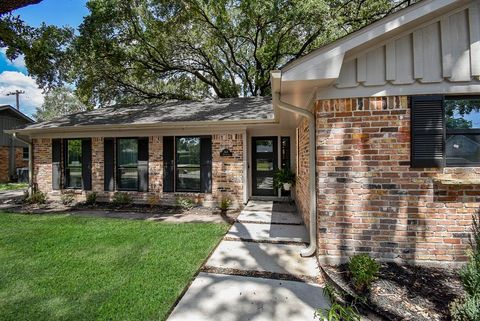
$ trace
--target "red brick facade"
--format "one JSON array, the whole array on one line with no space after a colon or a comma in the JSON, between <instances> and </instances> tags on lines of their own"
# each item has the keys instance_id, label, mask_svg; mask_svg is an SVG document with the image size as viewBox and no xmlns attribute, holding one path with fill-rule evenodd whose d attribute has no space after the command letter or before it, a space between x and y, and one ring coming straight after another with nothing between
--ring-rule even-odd
<instances>
[{"instance_id":1,"label":"red brick facade","mask_svg":"<svg viewBox=\"0 0 480 321\"><path fill-rule=\"evenodd\" d=\"M206 206L213 206L225 196L231 198L235 206L240 206L243 202L243 151L243 133L230 133L226 134L212 134L212 193L163 193L163 138L159 136L149 136L149 192L129 192L136 202L146 202L150 196L156 196L161 203L174 204L177 197L186 197ZM34 151L34 182L39 190L48 193L51 197L59 196L63 191L52 191L52 160L51 139L33 139ZM97 192L99 200L109 201L113 196L114 192L104 192L104 137L93 137L92 142L92 191ZM83 200L85 196L85 191L70 190L67 192L76 194L79 200ZM229 148L233 156L221 157L219 152L225 148Z\"/></svg>"},{"instance_id":2,"label":"red brick facade","mask_svg":"<svg viewBox=\"0 0 480 321\"><path fill-rule=\"evenodd\" d=\"M10 147L6 146L0 146L0 183L10 182L9 167L9 159ZM15 168L23 168L28 167L28 160L23 159L23 147L15 147Z\"/></svg>"},{"instance_id":3,"label":"red brick facade","mask_svg":"<svg viewBox=\"0 0 480 321\"><path fill-rule=\"evenodd\" d=\"M353 254L366 253L381 259L414 261L418 263L459 262L464 261L472 215L478 213L480 202L480 185L451 186L438 183L438 178L447 175L455 177L471 176L480 174L480 168L448 168L438 169L410 167L410 111L407 97L389 97L385 98L349 99L318 101L315 109L316 121L316 151L318 235L318 255L320 260L333 263L344 260ZM300 126L299 147L300 152L308 145L308 128L305 123ZM297 201L304 217L308 216L308 198L299 193ZM306 162L301 160L303 156L301 152L299 179L304 181Z\"/></svg>"}]
</instances>

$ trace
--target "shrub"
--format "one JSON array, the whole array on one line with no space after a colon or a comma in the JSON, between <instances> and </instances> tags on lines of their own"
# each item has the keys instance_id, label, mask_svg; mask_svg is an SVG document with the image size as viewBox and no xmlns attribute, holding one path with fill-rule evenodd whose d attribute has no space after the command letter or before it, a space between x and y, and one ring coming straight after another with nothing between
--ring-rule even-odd
<instances>
[{"instance_id":1,"label":"shrub","mask_svg":"<svg viewBox=\"0 0 480 321\"><path fill-rule=\"evenodd\" d=\"M116 206L120 206L131 205L133 202L132 196L125 192L116 192L113 197L112 202L113 205Z\"/></svg>"},{"instance_id":2,"label":"shrub","mask_svg":"<svg viewBox=\"0 0 480 321\"><path fill-rule=\"evenodd\" d=\"M470 241L470 249L468 253L469 259L468 263L460 270L459 275L466 293L465 297L454 301L450 306L450 311L453 321L476 321L480 320L480 223L478 218L474 216L473 218L472 233Z\"/></svg>"},{"instance_id":3,"label":"shrub","mask_svg":"<svg viewBox=\"0 0 480 321\"><path fill-rule=\"evenodd\" d=\"M148 195L147 201L148 205L152 208L160 204L160 199L158 195L150 195L149 197Z\"/></svg>"},{"instance_id":4,"label":"shrub","mask_svg":"<svg viewBox=\"0 0 480 321\"><path fill-rule=\"evenodd\" d=\"M220 200L219 208L222 212L226 212L230 207L232 203L232 200L228 197L223 197L221 201Z\"/></svg>"},{"instance_id":5,"label":"shrub","mask_svg":"<svg viewBox=\"0 0 480 321\"><path fill-rule=\"evenodd\" d=\"M66 193L68 194L62 194L61 197L61 203L64 205L68 206L72 205L75 201L75 199L74 195L70 194Z\"/></svg>"},{"instance_id":6,"label":"shrub","mask_svg":"<svg viewBox=\"0 0 480 321\"><path fill-rule=\"evenodd\" d=\"M176 205L184 209L190 209L194 207L195 207L196 204L195 201L189 198L182 197L178 197L177 199L176 197Z\"/></svg>"},{"instance_id":7,"label":"shrub","mask_svg":"<svg viewBox=\"0 0 480 321\"><path fill-rule=\"evenodd\" d=\"M364 291L370 288L371 284L378 276L380 265L372 258L367 254L359 254L361 255L356 255L351 258L348 264L349 271L355 288L360 291Z\"/></svg>"},{"instance_id":8,"label":"shrub","mask_svg":"<svg viewBox=\"0 0 480 321\"><path fill-rule=\"evenodd\" d=\"M97 201L97 193L95 192L91 192L86 194L86 204L89 205L94 205Z\"/></svg>"},{"instance_id":9,"label":"shrub","mask_svg":"<svg viewBox=\"0 0 480 321\"><path fill-rule=\"evenodd\" d=\"M28 197L28 193L26 194L27 196L25 199L25 203L30 204L45 204L47 200L47 197L45 193L39 191L35 191L30 195Z\"/></svg>"}]
</instances>

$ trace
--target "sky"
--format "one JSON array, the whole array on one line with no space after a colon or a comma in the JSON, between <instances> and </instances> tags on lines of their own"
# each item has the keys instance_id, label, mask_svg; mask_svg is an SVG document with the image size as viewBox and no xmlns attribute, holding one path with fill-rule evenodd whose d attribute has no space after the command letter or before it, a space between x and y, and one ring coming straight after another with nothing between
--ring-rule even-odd
<instances>
[{"instance_id":1,"label":"sky","mask_svg":"<svg viewBox=\"0 0 480 321\"><path fill-rule=\"evenodd\" d=\"M44 93L37 86L34 79L28 75L23 57L20 57L13 61L8 60L5 55L5 48L0 48L0 105L7 104L15 106L15 96L6 96L7 93L17 90L24 90L26 93L20 96L20 110L29 116L34 114L37 107L42 106ZM38 4L25 7L14 11L13 15L19 15L24 22L30 26L37 27L43 22L49 25L77 27L81 24L84 16L89 13L85 5L88 0L44 0Z\"/></svg>"}]
</instances>

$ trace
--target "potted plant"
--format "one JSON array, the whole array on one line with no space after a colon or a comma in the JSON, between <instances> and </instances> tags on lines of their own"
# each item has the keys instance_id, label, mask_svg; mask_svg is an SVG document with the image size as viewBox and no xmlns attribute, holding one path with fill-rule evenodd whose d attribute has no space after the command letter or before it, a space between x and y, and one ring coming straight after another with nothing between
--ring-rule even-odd
<instances>
[{"instance_id":1,"label":"potted plant","mask_svg":"<svg viewBox=\"0 0 480 321\"><path fill-rule=\"evenodd\" d=\"M282 168L284 169L280 169L275 173L274 178L275 187L278 188L282 188L286 191L289 191L291 188L295 183L295 173L294 173L288 168Z\"/></svg>"}]
</instances>

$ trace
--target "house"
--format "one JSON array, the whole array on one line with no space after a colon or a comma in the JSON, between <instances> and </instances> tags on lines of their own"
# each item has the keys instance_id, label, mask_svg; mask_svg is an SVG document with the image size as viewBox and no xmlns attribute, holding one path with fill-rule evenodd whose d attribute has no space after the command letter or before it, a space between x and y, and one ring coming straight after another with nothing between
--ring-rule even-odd
<instances>
[{"instance_id":1,"label":"house","mask_svg":"<svg viewBox=\"0 0 480 321\"><path fill-rule=\"evenodd\" d=\"M2 105L0 108L0 183L3 183L17 180L18 176L17 169L28 169L28 156L29 154L28 145L13 138L12 135L4 133L4 130L12 129L33 123L33 120L18 110L9 105Z\"/></svg>"},{"instance_id":2,"label":"house","mask_svg":"<svg viewBox=\"0 0 480 321\"><path fill-rule=\"evenodd\" d=\"M446 140L458 135L460 141L478 141L479 129L473 128L480 111L480 1L452 0L424 0L374 23L290 63L280 70L271 72L273 98L243 98L196 102L170 102L160 106L143 105L120 108L111 107L73 115L57 120L30 125L13 132L33 143L33 182L39 190L55 196L69 190L83 197L89 191L94 191L104 198L110 198L115 191L127 191L140 202L155 194L164 202L171 202L178 197L191 197L208 206L229 196L239 207L252 197L275 198L282 192L272 187L273 173L278 167L289 167L297 173L297 183L292 194L310 233L310 245L301 255L317 255L321 262L336 263L344 261L353 254L366 253L383 260L396 260L424 264L455 264L465 261L472 214L477 214L480 206L480 157L471 143L446 150Z\"/></svg>"}]
</instances>

